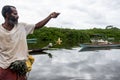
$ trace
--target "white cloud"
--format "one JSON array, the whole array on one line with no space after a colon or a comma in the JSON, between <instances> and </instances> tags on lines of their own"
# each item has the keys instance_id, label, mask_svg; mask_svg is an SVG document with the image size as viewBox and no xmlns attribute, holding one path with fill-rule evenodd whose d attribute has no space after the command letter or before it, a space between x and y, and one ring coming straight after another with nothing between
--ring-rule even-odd
<instances>
[{"instance_id":1,"label":"white cloud","mask_svg":"<svg viewBox=\"0 0 120 80\"><path fill-rule=\"evenodd\" d=\"M112 25L120 28L120 22L119 24L120 18L120 0L74 0L38 0L19 0L0 0L1 5L0 6L1 9L4 5L8 4L16 6L17 9L19 13L20 18L19 21L22 22L31 23L33 24L43 19L49 15L50 13L54 11L59 12L61 13L59 17L56 19L51 20L46 26L59 27L69 28L84 29L93 28L95 27L100 28L104 28L108 25ZM2 22L4 21L1 15L0 16L0 21Z\"/></svg>"}]
</instances>

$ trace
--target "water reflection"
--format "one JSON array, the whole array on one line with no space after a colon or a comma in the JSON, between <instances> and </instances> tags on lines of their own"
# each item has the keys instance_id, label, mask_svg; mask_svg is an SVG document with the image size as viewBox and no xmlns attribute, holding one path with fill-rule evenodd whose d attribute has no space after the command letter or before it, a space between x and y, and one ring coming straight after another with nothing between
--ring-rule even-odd
<instances>
[{"instance_id":1,"label":"water reflection","mask_svg":"<svg viewBox=\"0 0 120 80\"><path fill-rule=\"evenodd\" d=\"M50 50L46 51L46 53L50 53L52 54L52 58L48 58L50 57L47 55L34 55L35 59L35 63L33 64L33 68L29 76L29 80L120 80L120 61L120 50L118 49L103 50L95 51L79 52L79 49L81 48L74 48L71 50L62 49L58 50Z\"/></svg>"}]
</instances>

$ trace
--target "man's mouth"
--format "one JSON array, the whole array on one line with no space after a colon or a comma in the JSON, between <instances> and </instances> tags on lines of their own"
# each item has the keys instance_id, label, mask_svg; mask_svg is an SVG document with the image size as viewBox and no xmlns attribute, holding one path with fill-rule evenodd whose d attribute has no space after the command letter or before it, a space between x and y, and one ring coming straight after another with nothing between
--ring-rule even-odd
<instances>
[{"instance_id":1,"label":"man's mouth","mask_svg":"<svg viewBox=\"0 0 120 80\"><path fill-rule=\"evenodd\" d=\"M18 23L18 19L14 18L16 17L11 16L9 19L9 23L13 25L17 24Z\"/></svg>"}]
</instances>

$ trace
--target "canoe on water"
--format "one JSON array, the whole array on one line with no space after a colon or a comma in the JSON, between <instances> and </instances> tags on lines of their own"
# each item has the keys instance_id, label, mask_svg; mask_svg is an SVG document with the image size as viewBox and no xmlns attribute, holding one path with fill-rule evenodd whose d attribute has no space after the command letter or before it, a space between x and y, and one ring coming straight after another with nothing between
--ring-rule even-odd
<instances>
[{"instance_id":1,"label":"canoe on water","mask_svg":"<svg viewBox=\"0 0 120 80\"><path fill-rule=\"evenodd\" d=\"M42 48L34 49L28 50L29 53L42 52L46 50L49 50L53 45L54 44L50 43L48 45Z\"/></svg>"},{"instance_id":2,"label":"canoe on water","mask_svg":"<svg viewBox=\"0 0 120 80\"><path fill-rule=\"evenodd\" d=\"M80 44L81 49L79 50L82 51L90 51L101 50L105 50L116 49L120 49L120 44L107 44L99 45L87 44Z\"/></svg>"},{"instance_id":3,"label":"canoe on water","mask_svg":"<svg viewBox=\"0 0 120 80\"><path fill-rule=\"evenodd\" d=\"M91 48L95 48L108 47L120 47L120 44L101 44L99 45L95 44L97 45L93 44L80 44L80 47L85 47L83 48L87 47Z\"/></svg>"}]
</instances>

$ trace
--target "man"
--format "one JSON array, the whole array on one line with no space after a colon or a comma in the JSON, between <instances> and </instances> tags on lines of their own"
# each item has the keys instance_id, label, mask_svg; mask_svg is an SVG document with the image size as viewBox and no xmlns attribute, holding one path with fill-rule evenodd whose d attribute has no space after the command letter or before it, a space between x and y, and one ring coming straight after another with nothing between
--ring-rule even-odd
<instances>
[{"instance_id":1,"label":"man","mask_svg":"<svg viewBox=\"0 0 120 80\"><path fill-rule=\"evenodd\" d=\"M55 18L60 14L55 12L52 13L47 17L43 20L39 22L34 25L30 25L23 23L18 23L18 18L19 18L16 8L13 6L7 5L2 8L2 14L5 20L5 22L4 23L0 25L0 80L27 80L26 77L26 75L21 76L17 76L19 75L14 71L13 72L10 68L11 63L12 63L18 60L27 60L28 58L28 50L26 38L27 35L33 33L34 29L38 29L44 26L50 19Z\"/></svg>"}]
</instances>

